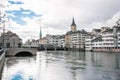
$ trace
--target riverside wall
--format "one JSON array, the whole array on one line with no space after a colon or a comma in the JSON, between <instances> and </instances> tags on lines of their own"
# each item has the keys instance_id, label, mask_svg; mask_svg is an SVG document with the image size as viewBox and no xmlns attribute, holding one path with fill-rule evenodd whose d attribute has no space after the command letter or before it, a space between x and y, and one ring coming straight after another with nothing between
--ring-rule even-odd
<instances>
[{"instance_id":1,"label":"riverside wall","mask_svg":"<svg viewBox=\"0 0 120 80\"><path fill-rule=\"evenodd\" d=\"M1 80L2 72L4 64L5 58L5 51L0 51L0 80Z\"/></svg>"},{"instance_id":2,"label":"riverside wall","mask_svg":"<svg viewBox=\"0 0 120 80\"><path fill-rule=\"evenodd\" d=\"M107 48L103 48L101 49L92 49L92 51L99 52L109 52L120 53L120 48L115 48L117 49L113 48L109 48L105 49Z\"/></svg>"}]
</instances>

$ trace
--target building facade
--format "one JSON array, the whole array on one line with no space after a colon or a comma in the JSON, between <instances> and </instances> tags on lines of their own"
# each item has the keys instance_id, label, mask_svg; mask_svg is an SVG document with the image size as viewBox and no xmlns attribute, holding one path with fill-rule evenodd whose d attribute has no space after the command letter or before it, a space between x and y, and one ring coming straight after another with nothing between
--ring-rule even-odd
<instances>
[{"instance_id":1,"label":"building facade","mask_svg":"<svg viewBox=\"0 0 120 80\"><path fill-rule=\"evenodd\" d=\"M38 38L37 40L33 39L32 40L28 39L22 46L22 47L31 48L37 48L39 43L39 42Z\"/></svg>"},{"instance_id":2,"label":"building facade","mask_svg":"<svg viewBox=\"0 0 120 80\"><path fill-rule=\"evenodd\" d=\"M92 40L95 39L94 35L90 35L92 34L90 33L86 36L85 41L85 50L87 51L91 51L92 49Z\"/></svg>"},{"instance_id":3,"label":"building facade","mask_svg":"<svg viewBox=\"0 0 120 80\"><path fill-rule=\"evenodd\" d=\"M52 45L50 46L56 47L58 44L58 35L50 35L48 34L46 35L47 45Z\"/></svg>"},{"instance_id":4,"label":"building facade","mask_svg":"<svg viewBox=\"0 0 120 80\"><path fill-rule=\"evenodd\" d=\"M64 48L65 46L65 35L60 35L58 38L58 47Z\"/></svg>"},{"instance_id":5,"label":"building facade","mask_svg":"<svg viewBox=\"0 0 120 80\"><path fill-rule=\"evenodd\" d=\"M68 48L82 49L86 48L85 47L85 38L87 34L88 33L84 30L79 31L81 30L77 30L77 27L75 23L74 19L73 17L72 23L70 27L71 27L71 31L68 31L65 36L65 47Z\"/></svg>"},{"instance_id":6,"label":"building facade","mask_svg":"<svg viewBox=\"0 0 120 80\"><path fill-rule=\"evenodd\" d=\"M13 33L10 31L6 32L5 34L1 34L0 41L0 46L4 47L3 46L6 48L18 48L19 46L19 49L22 45L22 40L19 36L14 33Z\"/></svg>"},{"instance_id":7,"label":"building facade","mask_svg":"<svg viewBox=\"0 0 120 80\"><path fill-rule=\"evenodd\" d=\"M51 35L47 34L46 37L47 46L48 45L50 45L54 47L64 47L65 45L65 39L64 35Z\"/></svg>"},{"instance_id":8,"label":"building facade","mask_svg":"<svg viewBox=\"0 0 120 80\"><path fill-rule=\"evenodd\" d=\"M120 28L117 24L117 26L113 26L112 28L107 28L109 27L105 28L104 26L104 30L102 26L100 33L99 34L99 36L94 36L94 38L90 36L88 36L92 38L88 39L86 38L86 50L88 50L87 48L90 47L91 47L89 50L97 51L102 51L115 52L119 52L120 50ZM89 40L90 43L88 43Z\"/></svg>"},{"instance_id":9,"label":"building facade","mask_svg":"<svg viewBox=\"0 0 120 80\"><path fill-rule=\"evenodd\" d=\"M85 38L87 34L87 32L83 30L82 31L78 30L79 31L74 32L71 34L70 43L70 48L74 48L81 49L79 48L83 49L85 46Z\"/></svg>"}]
</instances>

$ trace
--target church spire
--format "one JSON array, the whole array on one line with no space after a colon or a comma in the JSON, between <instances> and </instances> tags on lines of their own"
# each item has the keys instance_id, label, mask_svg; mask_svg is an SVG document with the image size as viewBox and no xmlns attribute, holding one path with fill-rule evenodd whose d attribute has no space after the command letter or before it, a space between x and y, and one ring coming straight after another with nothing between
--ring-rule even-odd
<instances>
[{"instance_id":1,"label":"church spire","mask_svg":"<svg viewBox=\"0 0 120 80\"><path fill-rule=\"evenodd\" d=\"M78 30L75 28L77 28L74 20L74 16L72 22L71 27L71 31L74 32Z\"/></svg>"},{"instance_id":2,"label":"church spire","mask_svg":"<svg viewBox=\"0 0 120 80\"><path fill-rule=\"evenodd\" d=\"M74 16L72 22L71 26L76 26L74 19Z\"/></svg>"},{"instance_id":3,"label":"church spire","mask_svg":"<svg viewBox=\"0 0 120 80\"><path fill-rule=\"evenodd\" d=\"M40 27L39 39L42 39L42 35L41 26Z\"/></svg>"}]
</instances>

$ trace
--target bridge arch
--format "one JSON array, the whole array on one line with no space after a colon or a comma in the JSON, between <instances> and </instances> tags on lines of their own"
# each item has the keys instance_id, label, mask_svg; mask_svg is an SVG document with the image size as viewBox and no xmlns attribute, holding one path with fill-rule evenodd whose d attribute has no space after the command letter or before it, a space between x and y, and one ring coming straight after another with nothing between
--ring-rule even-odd
<instances>
[{"instance_id":1,"label":"bridge arch","mask_svg":"<svg viewBox=\"0 0 120 80\"><path fill-rule=\"evenodd\" d=\"M24 57L29 56L33 56L33 54L31 52L27 51L22 51L18 52L14 55L17 56Z\"/></svg>"},{"instance_id":2,"label":"bridge arch","mask_svg":"<svg viewBox=\"0 0 120 80\"><path fill-rule=\"evenodd\" d=\"M6 52L6 56L35 56L37 52L37 50L36 49L26 48L9 48L11 49L6 49L7 53Z\"/></svg>"}]
</instances>

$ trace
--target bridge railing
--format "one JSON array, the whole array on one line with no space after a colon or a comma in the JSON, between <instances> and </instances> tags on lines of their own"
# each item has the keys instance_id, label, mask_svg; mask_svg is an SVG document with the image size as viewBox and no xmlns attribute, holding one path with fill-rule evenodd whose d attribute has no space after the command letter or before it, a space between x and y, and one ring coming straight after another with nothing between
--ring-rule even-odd
<instances>
[{"instance_id":1,"label":"bridge railing","mask_svg":"<svg viewBox=\"0 0 120 80\"><path fill-rule=\"evenodd\" d=\"M5 52L6 51L2 50L0 52L0 62L1 60L5 54Z\"/></svg>"},{"instance_id":2,"label":"bridge railing","mask_svg":"<svg viewBox=\"0 0 120 80\"><path fill-rule=\"evenodd\" d=\"M0 49L0 56L4 53L4 49Z\"/></svg>"},{"instance_id":3,"label":"bridge railing","mask_svg":"<svg viewBox=\"0 0 120 80\"><path fill-rule=\"evenodd\" d=\"M5 52L6 54L5 50L0 50L0 80L1 80L1 77L4 64L5 58Z\"/></svg>"}]
</instances>

